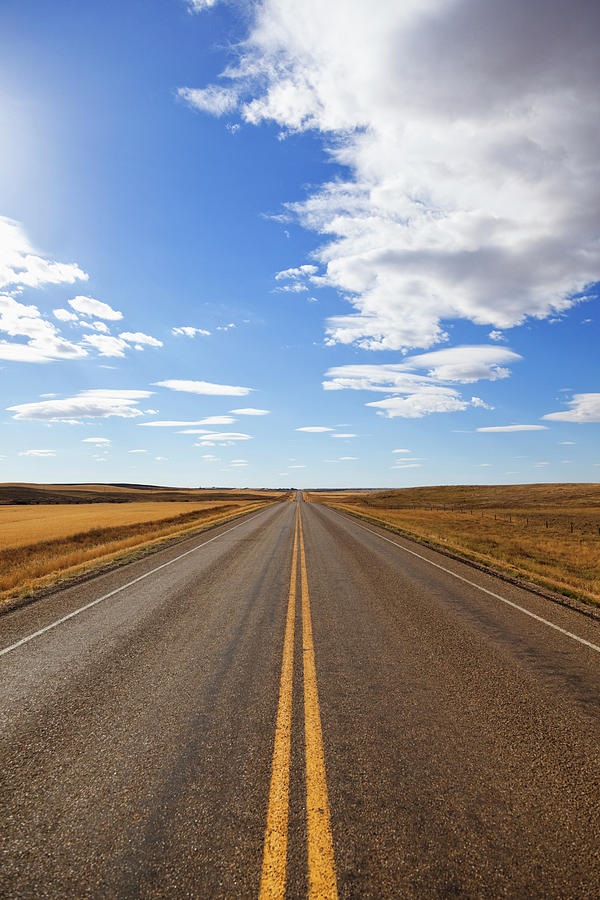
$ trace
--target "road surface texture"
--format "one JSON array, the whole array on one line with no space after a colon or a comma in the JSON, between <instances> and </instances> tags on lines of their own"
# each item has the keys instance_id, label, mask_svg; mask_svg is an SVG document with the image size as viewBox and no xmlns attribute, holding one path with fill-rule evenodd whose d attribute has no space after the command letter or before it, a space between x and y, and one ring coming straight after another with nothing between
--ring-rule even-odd
<instances>
[{"instance_id":1,"label":"road surface texture","mask_svg":"<svg viewBox=\"0 0 600 900\"><path fill-rule=\"evenodd\" d=\"M375 527L301 499L282 502L0 617L1 818L0 896L9 898L494 897L598 897L600 893L600 623Z\"/></svg>"}]
</instances>

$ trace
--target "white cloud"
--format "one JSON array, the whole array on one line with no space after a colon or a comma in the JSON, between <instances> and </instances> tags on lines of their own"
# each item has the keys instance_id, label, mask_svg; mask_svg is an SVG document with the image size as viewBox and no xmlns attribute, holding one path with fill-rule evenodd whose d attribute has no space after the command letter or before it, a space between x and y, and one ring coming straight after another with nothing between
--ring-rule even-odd
<instances>
[{"instance_id":1,"label":"white cloud","mask_svg":"<svg viewBox=\"0 0 600 900\"><path fill-rule=\"evenodd\" d=\"M302 432L317 433L330 432L334 430L333 428L322 426L305 426L294 429L297 431Z\"/></svg>"},{"instance_id":2,"label":"white cloud","mask_svg":"<svg viewBox=\"0 0 600 900\"><path fill-rule=\"evenodd\" d=\"M154 457L155 461L167 461L167 458L162 456L158 456Z\"/></svg>"},{"instance_id":3,"label":"white cloud","mask_svg":"<svg viewBox=\"0 0 600 900\"><path fill-rule=\"evenodd\" d=\"M113 320L119 320L123 318L123 314L119 311L115 310L109 305L103 302L93 298L85 296L77 296L67 302L73 309L80 314L100 319Z\"/></svg>"},{"instance_id":4,"label":"white cloud","mask_svg":"<svg viewBox=\"0 0 600 900\"><path fill-rule=\"evenodd\" d=\"M204 89L181 88L177 91L177 95L192 107L200 111L207 112L216 116L221 116L232 112L236 109L238 102L237 90L218 86L210 86Z\"/></svg>"},{"instance_id":5,"label":"white cloud","mask_svg":"<svg viewBox=\"0 0 600 900\"><path fill-rule=\"evenodd\" d=\"M295 465L291 465L287 468L292 469L301 469L306 468L306 465L302 465L299 464Z\"/></svg>"},{"instance_id":6,"label":"white cloud","mask_svg":"<svg viewBox=\"0 0 600 900\"><path fill-rule=\"evenodd\" d=\"M119 338L108 335L91 333L83 335L82 343L94 347L102 357L123 357L128 348L128 344Z\"/></svg>"},{"instance_id":7,"label":"white cloud","mask_svg":"<svg viewBox=\"0 0 600 900\"><path fill-rule=\"evenodd\" d=\"M152 392L136 390L121 390L93 389L83 391L71 398L47 400L10 406L7 410L15 413L14 418L19 420L66 421L81 418L102 418L113 416L128 418L139 416L143 413L136 407L139 400L149 397Z\"/></svg>"},{"instance_id":8,"label":"white cloud","mask_svg":"<svg viewBox=\"0 0 600 900\"><path fill-rule=\"evenodd\" d=\"M210 429L202 428L192 428L190 429L186 429L176 432L179 434L207 434L212 435L216 433Z\"/></svg>"},{"instance_id":9,"label":"white cloud","mask_svg":"<svg viewBox=\"0 0 600 900\"><path fill-rule=\"evenodd\" d=\"M47 449L33 449L19 452L19 456L32 457L52 457L56 456L56 451Z\"/></svg>"},{"instance_id":10,"label":"white cloud","mask_svg":"<svg viewBox=\"0 0 600 900\"><path fill-rule=\"evenodd\" d=\"M82 439L82 443L90 443L96 446L109 446L113 442L109 439L104 437L90 437Z\"/></svg>"},{"instance_id":11,"label":"white cloud","mask_svg":"<svg viewBox=\"0 0 600 900\"><path fill-rule=\"evenodd\" d=\"M312 265L306 264L298 267L285 269L280 271L275 275L275 279L278 280L297 279L311 276L317 273L319 267Z\"/></svg>"},{"instance_id":12,"label":"white cloud","mask_svg":"<svg viewBox=\"0 0 600 900\"><path fill-rule=\"evenodd\" d=\"M213 443L216 441L220 442L237 441L243 441L253 439L253 436L243 433L228 432L216 433L210 432L210 439Z\"/></svg>"},{"instance_id":13,"label":"white cloud","mask_svg":"<svg viewBox=\"0 0 600 900\"><path fill-rule=\"evenodd\" d=\"M170 379L164 381L156 382L155 385L167 388L175 391L179 391L205 395L230 396L245 396L253 390L252 388L216 384L203 381L184 380L176 379Z\"/></svg>"},{"instance_id":14,"label":"white cloud","mask_svg":"<svg viewBox=\"0 0 600 900\"><path fill-rule=\"evenodd\" d=\"M261 416L266 415L271 412L268 410L253 408L242 408L238 409L234 409L229 411L234 414L241 415Z\"/></svg>"},{"instance_id":15,"label":"white cloud","mask_svg":"<svg viewBox=\"0 0 600 900\"><path fill-rule=\"evenodd\" d=\"M231 424L237 420L234 417L225 415L219 416L210 416L203 419L198 422L198 424L209 425L222 425Z\"/></svg>"},{"instance_id":16,"label":"white cloud","mask_svg":"<svg viewBox=\"0 0 600 900\"><path fill-rule=\"evenodd\" d=\"M574 394L572 399L567 404L570 408L562 411L546 414L542 418L546 420L561 421L581 423L589 423L600 422L600 393L582 393L578 394Z\"/></svg>"},{"instance_id":17,"label":"white cloud","mask_svg":"<svg viewBox=\"0 0 600 900\"><path fill-rule=\"evenodd\" d=\"M533 467L536 468L542 468L547 466L551 464L547 461L541 461L534 463Z\"/></svg>"},{"instance_id":18,"label":"white cloud","mask_svg":"<svg viewBox=\"0 0 600 900\"><path fill-rule=\"evenodd\" d=\"M522 424L517 424L515 425L481 427L476 429L477 432L520 432L535 431L548 430L546 426Z\"/></svg>"},{"instance_id":19,"label":"white cloud","mask_svg":"<svg viewBox=\"0 0 600 900\"><path fill-rule=\"evenodd\" d=\"M0 216L0 287L21 286L37 288L47 284L72 284L77 280L87 280L88 276L80 267L73 263L66 264L53 261L46 256L40 254L33 248L19 223L9 218Z\"/></svg>"},{"instance_id":20,"label":"white cloud","mask_svg":"<svg viewBox=\"0 0 600 900\"><path fill-rule=\"evenodd\" d=\"M200 425L205 423L205 419L193 421L173 420L162 420L136 423L140 426L145 427L179 427Z\"/></svg>"},{"instance_id":21,"label":"white cloud","mask_svg":"<svg viewBox=\"0 0 600 900\"><path fill-rule=\"evenodd\" d=\"M217 326L216 330L219 331L227 331L231 329L235 329L237 327L235 323L228 323L224 325Z\"/></svg>"},{"instance_id":22,"label":"white cloud","mask_svg":"<svg viewBox=\"0 0 600 900\"><path fill-rule=\"evenodd\" d=\"M344 457L339 457L339 461L355 461L359 459L359 458L351 456L342 456Z\"/></svg>"},{"instance_id":23,"label":"white cloud","mask_svg":"<svg viewBox=\"0 0 600 900\"><path fill-rule=\"evenodd\" d=\"M348 439L357 437L357 434L351 433L338 433L334 434L331 434L330 437L335 438Z\"/></svg>"},{"instance_id":24,"label":"white cloud","mask_svg":"<svg viewBox=\"0 0 600 900\"><path fill-rule=\"evenodd\" d=\"M392 453L401 453L403 454L413 452L409 449L394 449L393 448Z\"/></svg>"},{"instance_id":25,"label":"white cloud","mask_svg":"<svg viewBox=\"0 0 600 900\"><path fill-rule=\"evenodd\" d=\"M274 293L288 292L295 293L307 292L308 288L305 284L298 282L293 282L293 283L280 286L274 289Z\"/></svg>"},{"instance_id":26,"label":"white cloud","mask_svg":"<svg viewBox=\"0 0 600 900\"><path fill-rule=\"evenodd\" d=\"M70 311L63 308L58 308L53 310L53 315L60 321L66 322L69 321L78 321L78 316Z\"/></svg>"},{"instance_id":27,"label":"white cloud","mask_svg":"<svg viewBox=\"0 0 600 900\"><path fill-rule=\"evenodd\" d=\"M391 469L406 469L422 467L421 463L399 463L391 467Z\"/></svg>"},{"instance_id":28,"label":"white cloud","mask_svg":"<svg viewBox=\"0 0 600 900\"><path fill-rule=\"evenodd\" d=\"M198 335L210 336L211 332L205 329L189 326L180 326L171 328L171 334L175 336L186 336L192 338Z\"/></svg>"},{"instance_id":29,"label":"white cloud","mask_svg":"<svg viewBox=\"0 0 600 900\"><path fill-rule=\"evenodd\" d=\"M145 454L149 452L147 449L132 449L127 451L128 453L133 454Z\"/></svg>"},{"instance_id":30,"label":"white cloud","mask_svg":"<svg viewBox=\"0 0 600 900\"><path fill-rule=\"evenodd\" d=\"M89 323L81 322L85 327L92 327L96 331L105 334L109 334L109 329L105 322L98 321L93 322Z\"/></svg>"},{"instance_id":31,"label":"white cloud","mask_svg":"<svg viewBox=\"0 0 600 900\"><path fill-rule=\"evenodd\" d=\"M88 355L85 349L66 340L62 337L53 323L43 318L38 308L34 305L24 305L8 295L0 294L0 332L4 332L11 337L23 337L27 339L27 343L10 342L0 339L0 359L28 362L43 363L59 359L75 359Z\"/></svg>"},{"instance_id":32,"label":"white cloud","mask_svg":"<svg viewBox=\"0 0 600 900\"><path fill-rule=\"evenodd\" d=\"M455 389L445 387L425 385L404 397L397 396L367 403L366 406L375 407L383 415L389 418L399 417L408 418L420 418L427 414L452 412L465 410L469 404Z\"/></svg>"},{"instance_id":33,"label":"white cloud","mask_svg":"<svg viewBox=\"0 0 600 900\"><path fill-rule=\"evenodd\" d=\"M151 336L141 332L123 332L119 334L119 339L135 345L139 348L143 346L159 347L163 347L163 342Z\"/></svg>"},{"instance_id":34,"label":"white cloud","mask_svg":"<svg viewBox=\"0 0 600 900\"><path fill-rule=\"evenodd\" d=\"M217 4L220 0L187 0L187 4L189 8L190 12L199 12L211 8Z\"/></svg>"},{"instance_id":35,"label":"white cloud","mask_svg":"<svg viewBox=\"0 0 600 900\"><path fill-rule=\"evenodd\" d=\"M493 380L507 377L511 372L500 364L521 360L520 356L507 348L482 345L452 347L404 358L401 363L350 365L333 367L327 371L326 376L329 380L323 382L324 390L339 390L348 389L406 393L417 387L442 382L471 383L482 379ZM426 370L427 374L418 374L419 370Z\"/></svg>"},{"instance_id":36,"label":"white cloud","mask_svg":"<svg viewBox=\"0 0 600 900\"><path fill-rule=\"evenodd\" d=\"M576 442L572 441L559 441L561 442L557 442L561 445L575 445Z\"/></svg>"},{"instance_id":37,"label":"white cloud","mask_svg":"<svg viewBox=\"0 0 600 900\"><path fill-rule=\"evenodd\" d=\"M443 349L406 358L403 365L405 369L427 369L429 377L442 381L469 383L483 379L494 380L508 377L510 371L502 366L503 363L520 361L523 357L507 348L482 345L484 346L461 346Z\"/></svg>"},{"instance_id":38,"label":"white cloud","mask_svg":"<svg viewBox=\"0 0 600 900\"><path fill-rule=\"evenodd\" d=\"M398 2L383 0L374 8L360 0L304 0L301 16L291 0L256 3L248 37L238 47L238 61L224 72L226 86L182 94L197 107L220 114L239 105L241 118L251 124L269 121L289 132L313 129L324 136L330 156L347 168L348 176L317 188L306 201L288 206L288 213L324 238L317 257L327 270L322 282L338 289L352 304L353 312L328 321L330 342L355 343L371 348L428 347L445 338L444 322L458 318L504 330L529 317L548 317L571 307L600 273L596 218L600 159L597 152L600 111L597 53L600 8L587 0L548 4L547 0L477 0Z\"/></svg>"},{"instance_id":39,"label":"white cloud","mask_svg":"<svg viewBox=\"0 0 600 900\"><path fill-rule=\"evenodd\" d=\"M495 341L501 341L506 339L502 331L496 330L492 330L488 335L489 339Z\"/></svg>"},{"instance_id":40,"label":"white cloud","mask_svg":"<svg viewBox=\"0 0 600 900\"><path fill-rule=\"evenodd\" d=\"M392 417L418 418L431 413L463 411L470 406L489 409L494 408L478 397L465 398L454 388L447 384L470 383L483 379L494 380L507 377L510 371L500 364L520 360L519 355L505 347L476 346L459 346L407 357L401 363L348 365L335 367L328 370L323 386L325 390L363 390L407 395L403 397L390 397L381 401L375 401L365 404L383 410L383 414ZM427 374L421 374L420 370L425 370Z\"/></svg>"}]
</instances>

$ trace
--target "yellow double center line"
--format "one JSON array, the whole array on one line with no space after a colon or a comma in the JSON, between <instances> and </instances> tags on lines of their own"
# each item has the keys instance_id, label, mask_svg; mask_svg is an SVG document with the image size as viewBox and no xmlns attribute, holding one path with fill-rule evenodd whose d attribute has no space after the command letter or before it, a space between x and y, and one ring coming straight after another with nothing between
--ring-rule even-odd
<instances>
[{"instance_id":1,"label":"yellow double center line","mask_svg":"<svg viewBox=\"0 0 600 900\"><path fill-rule=\"evenodd\" d=\"M302 611L305 752L306 758L306 794L309 897L313 900L335 900L337 893L335 869L316 675L311 615L301 515L299 505L296 515L293 553L274 748L260 891L260 900L285 897L288 827L294 643L294 632L298 555L300 562Z\"/></svg>"}]
</instances>

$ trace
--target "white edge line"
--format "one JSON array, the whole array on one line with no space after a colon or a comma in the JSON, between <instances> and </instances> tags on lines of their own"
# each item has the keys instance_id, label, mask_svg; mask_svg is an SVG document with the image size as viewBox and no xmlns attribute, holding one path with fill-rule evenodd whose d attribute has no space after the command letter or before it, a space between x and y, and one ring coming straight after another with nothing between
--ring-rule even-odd
<instances>
[{"instance_id":1,"label":"white edge line","mask_svg":"<svg viewBox=\"0 0 600 900\"><path fill-rule=\"evenodd\" d=\"M252 519L265 510L259 510L256 514L197 546L164 563L159 566L87 604L73 611L39 630L0 650L0 657L14 650L50 630L102 602L148 577L180 560L190 554L195 552L210 543L224 536Z\"/></svg>"},{"instance_id":2,"label":"white edge line","mask_svg":"<svg viewBox=\"0 0 600 900\"><path fill-rule=\"evenodd\" d=\"M600 647L572 633L536 614L505 598L479 585L443 566L429 559L414 551L409 549L353 520L351 520L354 525L386 541L399 549L420 559L471 586L512 607L555 630L569 637L595 651L600 653Z\"/></svg>"}]
</instances>

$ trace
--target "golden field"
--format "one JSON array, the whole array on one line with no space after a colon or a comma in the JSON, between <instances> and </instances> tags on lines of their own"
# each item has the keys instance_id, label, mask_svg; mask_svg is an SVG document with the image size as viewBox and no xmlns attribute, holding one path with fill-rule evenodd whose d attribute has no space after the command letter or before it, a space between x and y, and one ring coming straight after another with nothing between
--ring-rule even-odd
<instances>
[{"instance_id":1,"label":"golden field","mask_svg":"<svg viewBox=\"0 0 600 900\"><path fill-rule=\"evenodd\" d=\"M147 500L101 502L95 485L94 500L42 503L37 497L32 503L0 504L0 601L16 595L22 595L66 577L78 574L92 567L109 562L170 538L181 536L264 506L276 499L284 499L286 495L273 492L255 497L239 491L219 494L217 499L209 490L203 494L211 499L197 500L202 491L188 492L194 495L190 500Z\"/></svg>"},{"instance_id":2,"label":"golden field","mask_svg":"<svg viewBox=\"0 0 600 900\"><path fill-rule=\"evenodd\" d=\"M541 485L439 487L367 492L311 492L306 499L328 504L385 525L395 531L433 544L509 575L522 578L563 594L600 606L600 484Z\"/></svg>"}]
</instances>

